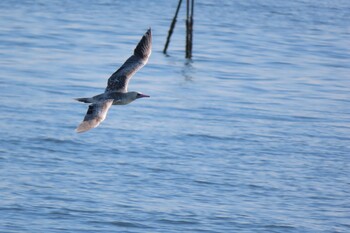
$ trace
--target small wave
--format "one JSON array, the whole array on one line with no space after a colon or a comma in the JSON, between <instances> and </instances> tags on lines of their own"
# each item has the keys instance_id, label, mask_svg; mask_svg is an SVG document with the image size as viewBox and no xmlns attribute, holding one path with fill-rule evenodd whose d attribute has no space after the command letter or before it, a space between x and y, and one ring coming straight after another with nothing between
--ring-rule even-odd
<instances>
[{"instance_id":1,"label":"small wave","mask_svg":"<svg viewBox=\"0 0 350 233\"><path fill-rule=\"evenodd\" d=\"M272 224L268 224L270 225L266 225L263 227L269 230L273 230L274 228L274 230L278 229L282 230L293 229L297 229L293 226L288 225Z\"/></svg>"},{"instance_id":2,"label":"small wave","mask_svg":"<svg viewBox=\"0 0 350 233\"><path fill-rule=\"evenodd\" d=\"M218 136L214 135L202 134L198 134L188 133L190 134L186 134L186 136L193 137L201 138L205 139L218 140L230 140L234 139L232 137Z\"/></svg>"},{"instance_id":3,"label":"small wave","mask_svg":"<svg viewBox=\"0 0 350 233\"><path fill-rule=\"evenodd\" d=\"M82 145L82 143L81 142L69 139L58 138L50 137L37 137L33 139L34 141L45 142L57 144L67 144L78 145Z\"/></svg>"},{"instance_id":4,"label":"small wave","mask_svg":"<svg viewBox=\"0 0 350 233\"><path fill-rule=\"evenodd\" d=\"M164 223L178 225L178 224L183 225L193 225L198 224L198 222L193 220L181 220L165 219L161 219L157 221L160 221L158 222Z\"/></svg>"},{"instance_id":5,"label":"small wave","mask_svg":"<svg viewBox=\"0 0 350 233\"><path fill-rule=\"evenodd\" d=\"M204 180L194 180L194 182L200 185L218 185L218 183L208 181Z\"/></svg>"},{"instance_id":6,"label":"small wave","mask_svg":"<svg viewBox=\"0 0 350 233\"><path fill-rule=\"evenodd\" d=\"M137 223L128 222L124 221L113 221L111 222L110 223L110 224L123 227L134 228L151 228L148 226L143 224Z\"/></svg>"},{"instance_id":7,"label":"small wave","mask_svg":"<svg viewBox=\"0 0 350 233\"><path fill-rule=\"evenodd\" d=\"M126 221L108 221L110 222L102 221L89 221L89 223L96 224L107 224L116 226L120 227L131 228L149 229L154 227L152 227L144 224L132 222Z\"/></svg>"},{"instance_id":8,"label":"small wave","mask_svg":"<svg viewBox=\"0 0 350 233\"><path fill-rule=\"evenodd\" d=\"M23 211L25 208L21 206L16 204L16 205L1 207L0 206L0 211L7 211L5 212L12 211Z\"/></svg>"},{"instance_id":9,"label":"small wave","mask_svg":"<svg viewBox=\"0 0 350 233\"><path fill-rule=\"evenodd\" d=\"M74 216L76 214L96 214L100 213L99 211L91 209L82 209L64 208L49 208L52 209L49 213L49 214L56 215L69 215ZM59 199L50 199L53 200L61 200ZM63 200L64 202L64 199L60 199ZM68 200L67 198L66 201ZM72 198L71 201L73 200ZM49 198L48 200L50 200Z\"/></svg>"}]
</instances>

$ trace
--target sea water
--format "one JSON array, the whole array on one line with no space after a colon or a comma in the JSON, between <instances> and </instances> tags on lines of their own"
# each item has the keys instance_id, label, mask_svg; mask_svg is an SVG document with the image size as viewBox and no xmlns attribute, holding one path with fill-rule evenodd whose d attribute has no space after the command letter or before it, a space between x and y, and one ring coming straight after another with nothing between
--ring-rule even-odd
<instances>
[{"instance_id":1,"label":"sea water","mask_svg":"<svg viewBox=\"0 0 350 233\"><path fill-rule=\"evenodd\" d=\"M193 59L185 60L185 33L186 1L182 5L166 56L162 52L178 1L143 0L116 1L106 0L48 1L44 0L22 1L1 0L0 5L0 226L0 232L240 232L350 232L350 3L344 0L256 1L207 0L195 1L194 16ZM128 89L148 94L151 98L140 99L127 106L113 106L104 122L97 128L79 135L73 131L82 120L87 110L87 105L74 101L75 97L89 97L103 92L108 78L130 55L143 34L151 26L153 35L153 52L147 65L134 76Z\"/></svg>"}]
</instances>

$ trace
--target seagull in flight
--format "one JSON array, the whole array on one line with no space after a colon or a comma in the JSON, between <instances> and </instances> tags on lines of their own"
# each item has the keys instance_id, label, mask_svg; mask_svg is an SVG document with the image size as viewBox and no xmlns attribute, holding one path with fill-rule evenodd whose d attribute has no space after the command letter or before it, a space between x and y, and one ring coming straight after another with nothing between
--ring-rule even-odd
<instances>
[{"instance_id":1,"label":"seagull in flight","mask_svg":"<svg viewBox=\"0 0 350 233\"><path fill-rule=\"evenodd\" d=\"M134 91L128 92L128 84L132 76L147 63L148 60L151 53L152 45L152 39L151 28L149 28L140 41L134 50L134 52L117 71L112 74L108 80L106 89L104 93L88 98L78 98L75 100L85 103L90 103L86 115L80 125L76 128L76 132L81 133L96 127L105 119L109 108L113 105L125 105L130 103L137 99L151 96Z\"/></svg>"}]
</instances>

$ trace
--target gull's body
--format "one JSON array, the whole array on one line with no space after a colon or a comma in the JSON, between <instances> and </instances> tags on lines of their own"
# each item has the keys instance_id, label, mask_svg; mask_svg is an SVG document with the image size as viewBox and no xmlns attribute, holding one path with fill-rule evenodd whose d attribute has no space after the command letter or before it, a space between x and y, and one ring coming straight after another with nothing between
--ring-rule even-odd
<instances>
[{"instance_id":1,"label":"gull's body","mask_svg":"<svg viewBox=\"0 0 350 233\"><path fill-rule=\"evenodd\" d=\"M151 28L144 35L136 47L132 56L128 58L124 64L115 72L111 76L108 80L107 86L104 93L88 98L77 98L76 100L86 103L91 103L83 121L76 129L77 132L84 132L96 127L104 120L111 105L123 105L128 104L139 98L150 96L136 92L128 92L128 85L129 81L134 74L146 64L151 53L152 41Z\"/></svg>"}]
</instances>

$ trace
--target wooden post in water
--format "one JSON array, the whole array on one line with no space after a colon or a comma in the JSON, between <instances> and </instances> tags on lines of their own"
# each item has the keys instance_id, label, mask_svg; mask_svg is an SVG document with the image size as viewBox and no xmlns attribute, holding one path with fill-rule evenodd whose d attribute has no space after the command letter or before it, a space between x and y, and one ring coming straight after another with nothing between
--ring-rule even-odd
<instances>
[{"instance_id":1,"label":"wooden post in water","mask_svg":"<svg viewBox=\"0 0 350 233\"><path fill-rule=\"evenodd\" d=\"M190 4L190 0L187 0L187 12L186 17L187 15L186 22L186 58L190 59L192 56L192 51L193 33L193 15L194 9L193 11L194 5L194 0L191 0L191 6Z\"/></svg>"},{"instance_id":2,"label":"wooden post in water","mask_svg":"<svg viewBox=\"0 0 350 233\"><path fill-rule=\"evenodd\" d=\"M177 7L176 12L170 27L168 34L167 40L164 48L163 52L165 55L170 41L171 36L173 32L173 30L175 26L177 17L182 1L183 0L179 0L178 6Z\"/></svg>"},{"instance_id":3,"label":"wooden post in water","mask_svg":"<svg viewBox=\"0 0 350 233\"><path fill-rule=\"evenodd\" d=\"M192 57L192 53L193 33L193 24L194 4L194 0L191 0L190 4L190 0L187 0L186 22L186 58L190 59ZM177 16L182 2L182 0L179 0L179 2L176 10L175 15L169 29L168 35L165 46L162 53L166 54L168 46L169 45L171 36L177 20Z\"/></svg>"}]
</instances>

